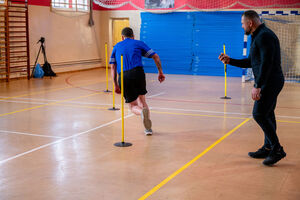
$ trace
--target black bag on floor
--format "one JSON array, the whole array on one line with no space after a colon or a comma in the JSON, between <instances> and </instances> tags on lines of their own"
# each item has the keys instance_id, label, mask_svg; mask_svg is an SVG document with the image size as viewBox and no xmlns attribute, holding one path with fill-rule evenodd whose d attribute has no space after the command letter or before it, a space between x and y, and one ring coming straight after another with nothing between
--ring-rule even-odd
<instances>
[{"instance_id":1,"label":"black bag on floor","mask_svg":"<svg viewBox=\"0 0 300 200\"><path fill-rule=\"evenodd\" d=\"M56 74L52 69L50 63L49 64L46 60L42 68L44 72L44 76L56 76Z\"/></svg>"}]
</instances>

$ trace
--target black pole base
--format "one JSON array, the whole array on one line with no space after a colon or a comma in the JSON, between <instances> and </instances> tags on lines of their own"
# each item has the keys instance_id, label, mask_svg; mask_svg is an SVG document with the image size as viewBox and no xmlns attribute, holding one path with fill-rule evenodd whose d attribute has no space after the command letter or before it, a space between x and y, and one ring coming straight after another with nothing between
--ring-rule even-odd
<instances>
[{"instance_id":1,"label":"black pole base","mask_svg":"<svg viewBox=\"0 0 300 200\"><path fill-rule=\"evenodd\" d=\"M231 99L231 97L223 96L225 97L220 97L220 99Z\"/></svg>"},{"instance_id":2,"label":"black pole base","mask_svg":"<svg viewBox=\"0 0 300 200\"><path fill-rule=\"evenodd\" d=\"M119 110L121 109L113 107L108 109L109 110L113 110L114 111Z\"/></svg>"},{"instance_id":3,"label":"black pole base","mask_svg":"<svg viewBox=\"0 0 300 200\"><path fill-rule=\"evenodd\" d=\"M130 143L123 142L120 142L113 144L118 147L128 147L133 145Z\"/></svg>"},{"instance_id":4,"label":"black pole base","mask_svg":"<svg viewBox=\"0 0 300 200\"><path fill-rule=\"evenodd\" d=\"M108 93L113 91L108 90L104 90L106 91L102 91Z\"/></svg>"}]
</instances>

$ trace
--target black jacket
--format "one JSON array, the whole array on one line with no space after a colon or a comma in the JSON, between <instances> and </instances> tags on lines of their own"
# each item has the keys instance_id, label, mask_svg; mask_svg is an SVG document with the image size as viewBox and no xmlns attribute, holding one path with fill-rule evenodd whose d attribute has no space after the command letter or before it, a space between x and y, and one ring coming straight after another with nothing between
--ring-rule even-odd
<instances>
[{"instance_id":1,"label":"black jacket","mask_svg":"<svg viewBox=\"0 0 300 200\"><path fill-rule=\"evenodd\" d=\"M263 88L271 85L277 82L278 78L283 79L283 75L281 67L281 63L280 46L279 41L277 37L274 32L265 26L265 24L261 24L252 34L252 38L250 50L248 58L239 60L230 58L230 63L228 64L235 66L243 68L252 68L255 79L254 87L259 88Z\"/></svg>"}]
</instances>

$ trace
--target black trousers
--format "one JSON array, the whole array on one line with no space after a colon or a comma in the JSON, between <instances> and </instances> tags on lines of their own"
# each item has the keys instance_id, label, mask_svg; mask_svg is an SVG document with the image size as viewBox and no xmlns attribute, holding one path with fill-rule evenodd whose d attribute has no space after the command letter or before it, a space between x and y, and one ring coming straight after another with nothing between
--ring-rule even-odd
<instances>
[{"instance_id":1,"label":"black trousers","mask_svg":"<svg viewBox=\"0 0 300 200\"><path fill-rule=\"evenodd\" d=\"M261 99L257 101L255 101L253 109L253 117L262 129L264 133L265 138L264 139L264 146L268 148L271 148L280 146L279 140L276 131L277 126L276 123L275 110L278 96L283 87L284 83L284 79L283 77L279 77L268 86L264 88L262 88L261 95Z\"/></svg>"}]
</instances>

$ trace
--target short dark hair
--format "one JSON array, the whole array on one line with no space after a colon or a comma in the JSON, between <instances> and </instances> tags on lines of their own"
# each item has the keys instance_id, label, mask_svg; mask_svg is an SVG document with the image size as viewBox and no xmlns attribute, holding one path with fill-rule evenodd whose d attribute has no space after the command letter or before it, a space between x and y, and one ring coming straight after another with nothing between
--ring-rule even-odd
<instances>
[{"instance_id":1,"label":"short dark hair","mask_svg":"<svg viewBox=\"0 0 300 200\"><path fill-rule=\"evenodd\" d=\"M260 20L260 18L257 12L253 10L248 10L244 12L243 15L245 17L252 20Z\"/></svg>"},{"instance_id":2,"label":"short dark hair","mask_svg":"<svg viewBox=\"0 0 300 200\"><path fill-rule=\"evenodd\" d=\"M130 38L134 36L133 31L130 27L126 27L122 30L122 34L125 38L126 37Z\"/></svg>"}]
</instances>

